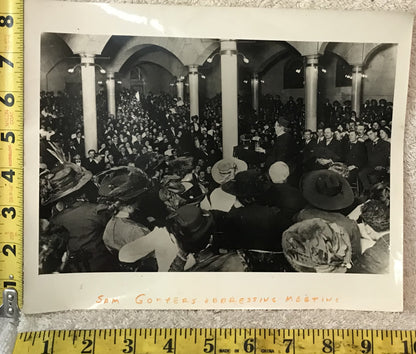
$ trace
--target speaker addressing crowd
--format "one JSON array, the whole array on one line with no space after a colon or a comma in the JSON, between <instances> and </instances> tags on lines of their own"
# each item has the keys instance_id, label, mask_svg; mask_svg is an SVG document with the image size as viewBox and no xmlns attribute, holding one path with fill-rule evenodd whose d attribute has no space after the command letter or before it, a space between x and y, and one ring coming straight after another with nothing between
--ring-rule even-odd
<instances>
[{"instance_id":1,"label":"speaker addressing crowd","mask_svg":"<svg viewBox=\"0 0 416 354\"><path fill-rule=\"evenodd\" d=\"M40 155L40 273L66 272L147 271L214 271L335 272L388 273L389 256L389 217L390 143L393 104L383 99L365 101L358 117L351 107L351 102L326 101L318 107L318 127L315 132L304 128L304 100L289 98L285 103L277 96L261 96L259 112L253 112L246 97L239 97L239 144L234 149L234 157L222 159L221 99L219 95L204 102L200 116L190 116L188 103L164 93L137 96L135 90L124 90L118 92L116 116L107 115L105 94L97 94L98 149L85 151L81 98L65 92L41 92Z\"/></svg>"}]
</instances>

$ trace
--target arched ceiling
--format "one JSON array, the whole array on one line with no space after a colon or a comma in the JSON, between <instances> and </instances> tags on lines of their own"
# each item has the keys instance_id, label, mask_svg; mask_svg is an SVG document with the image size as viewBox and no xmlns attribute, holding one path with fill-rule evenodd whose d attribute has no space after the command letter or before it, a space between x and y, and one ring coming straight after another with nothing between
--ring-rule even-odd
<instances>
[{"instance_id":1,"label":"arched ceiling","mask_svg":"<svg viewBox=\"0 0 416 354\"><path fill-rule=\"evenodd\" d=\"M162 48L157 46L151 45L143 45L143 47L132 55L122 66L119 70L119 72L129 71L131 68L139 62L144 62L153 63L163 68L169 72L174 76L181 76L186 74L186 69L180 61L173 54Z\"/></svg>"},{"instance_id":2,"label":"arched ceiling","mask_svg":"<svg viewBox=\"0 0 416 354\"><path fill-rule=\"evenodd\" d=\"M258 41L243 41L238 43L238 51L244 54L250 61L249 63L244 65L246 67L253 73L260 73L264 71L270 63L281 57L285 55L290 51L295 52L286 42Z\"/></svg>"},{"instance_id":3,"label":"arched ceiling","mask_svg":"<svg viewBox=\"0 0 416 354\"><path fill-rule=\"evenodd\" d=\"M216 39L171 38L159 37L106 36L100 35L61 34L46 33L42 35L42 53L48 53L42 57L42 71L47 72L64 59L74 55L83 53L99 55L108 58L102 64L107 71L117 72L128 69L138 62L143 61L156 64L165 69L175 76L181 76L186 74L188 70L187 65L205 65L207 58L219 50L220 42ZM326 53L333 53L341 57L350 65L365 65L382 49L395 44L354 43L299 42L241 40L238 44L238 50L250 59L250 63L245 65L245 69L254 73L264 72L273 63L291 54L296 55L318 55Z\"/></svg>"},{"instance_id":4,"label":"arched ceiling","mask_svg":"<svg viewBox=\"0 0 416 354\"><path fill-rule=\"evenodd\" d=\"M202 65L209 56L215 46L219 46L218 41L206 39L190 39L158 37L133 37L128 41L127 41L114 58L109 66L109 70L116 72L120 70L125 61L144 46L155 45L163 48L172 53L184 66L193 65Z\"/></svg>"},{"instance_id":5,"label":"arched ceiling","mask_svg":"<svg viewBox=\"0 0 416 354\"><path fill-rule=\"evenodd\" d=\"M336 54L344 59L351 65L363 65L368 54L374 50L374 49L380 45L375 43L329 43L326 48L326 50Z\"/></svg>"},{"instance_id":6,"label":"arched ceiling","mask_svg":"<svg viewBox=\"0 0 416 354\"><path fill-rule=\"evenodd\" d=\"M375 47L368 52L364 60L363 65L368 65L371 60L379 53L384 50L390 47L397 46L397 44L391 44L387 43L385 44L381 44Z\"/></svg>"}]
</instances>

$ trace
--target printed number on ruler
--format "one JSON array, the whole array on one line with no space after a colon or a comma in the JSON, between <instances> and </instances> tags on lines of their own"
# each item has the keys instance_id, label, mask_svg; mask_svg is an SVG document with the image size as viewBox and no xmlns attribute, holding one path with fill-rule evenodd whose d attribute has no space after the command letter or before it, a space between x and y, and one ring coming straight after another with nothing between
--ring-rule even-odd
<instances>
[{"instance_id":1,"label":"printed number on ruler","mask_svg":"<svg viewBox=\"0 0 416 354\"><path fill-rule=\"evenodd\" d=\"M0 0L0 7L0 287L15 287L19 294L19 306L22 306L22 261L23 204L23 0Z\"/></svg>"},{"instance_id":2,"label":"printed number on ruler","mask_svg":"<svg viewBox=\"0 0 416 354\"><path fill-rule=\"evenodd\" d=\"M82 330L31 332L19 334L14 353L24 353L33 352L45 354L60 353L70 354L75 353L141 353L156 354L170 353L174 354L235 353L241 354L250 353L283 353L300 354L323 353L347 353L374 354L383 353L410 354L416 352L415 331L348 330L290 330L258 329L122 329L118 330Z\"/></svg>"}]
</instances>

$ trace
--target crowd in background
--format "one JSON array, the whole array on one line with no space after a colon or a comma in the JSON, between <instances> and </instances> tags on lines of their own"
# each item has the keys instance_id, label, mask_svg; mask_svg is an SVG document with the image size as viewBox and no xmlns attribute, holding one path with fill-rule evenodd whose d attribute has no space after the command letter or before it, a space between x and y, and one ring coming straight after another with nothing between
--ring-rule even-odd
<instances>
[{"instance_id":1,"label":"crowd in background","mask_svg":"<svg viewBox=\"0 0 416 354\"><path fill-rule=\"evenodd\" d=\"M41 219L48 220L44 229L40 252L49 265L41 267L41 272L59 271L61 259L50 255L57 247L80 262L78 252L69 252L67 243L56 237L50 237L50 221L59 218L63 211L51 206L53 188L47 179L54 180L59 163L71 163L91 173L90 193L85 194L89 203L107 202L107 212L115 214L104 221L99 239L108 234L108 225L115 215L127 215L137 223L128 227L132 235L118 246L106 243L107 249L124 255L124 264L132 257L121 247L151 234L153 230L165 227L176 235L180 234L168 220L173 213L183 219L197 220L201 210L209 210L214 221L201 224L229 237L217 237L216 249L245 250L245 262L255 270L273 271L318 271L303 258L307 252L312 258L314 250L308 246L302 258L299 253L299 230L316 228L342 240L344 232L349 235L349 254L342 248L330 251L325 244L317 244L335 259L331 269L339 267L364 272L385 272L387 247L378 243L379 239L388 245L389 215L390 144L393 104L383 99L364 101L358 118L350 102L326 101L318 106L318 124L315 132L305 128L305 107L302 99L290 97L285 103L277 96L261 96L258 113L253 111L248 100L239 96L239 143L234 149L235 160L222 159L221 95L206 100L198 116L190 117L189 103L164 93L141 96L134 91L125 89L118 93L116 115L108 115L106 97L103 93L97 95L98 150L85 151L81 97L62 93L41 92L40 132L41 182L49 187L41 189ZM124 181L131 188L146 189L146 193L134 196L136 205L131 211L121 196L101 189L108 179L115 183L127 172L136 176L136 182ZM189 253L198 260L199 248L182 246L170 267L183 269ZM135 270L159 270L145 254L136 250L142 246L128 247L137 251L133 261L140 261ZM281 252L283 233L287 235L283 244L286 259L261 256L254 250ZM104 257L106 266L97 271L117 270L119 266ZM372 239L361 224L369 225L378 236ZM83 267L75 267L68 271L86 271ZM227 266L225 262L221 267L208 270L224 270ZM375 247L375 255L364 251ZM93 194L94 187L102 192ZM367 248L360 247L368 241Z\"/></svg>"}]
</instances>

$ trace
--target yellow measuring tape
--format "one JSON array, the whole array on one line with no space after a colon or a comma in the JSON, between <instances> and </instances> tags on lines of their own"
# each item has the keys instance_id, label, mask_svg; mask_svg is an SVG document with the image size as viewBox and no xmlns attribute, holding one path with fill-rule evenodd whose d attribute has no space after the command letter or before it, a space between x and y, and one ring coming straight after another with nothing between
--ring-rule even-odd
<instances>
[{"instance_id":1,"label":"yellow measuring tape","mask_svg":"<svg viewBox=\"0 0 416 354\"><path fill-rule=\"evenodd\" d=\"M23 0L0 0L0 7L0 174L0 297L3 288L15 288L19 295L19 307L22 307L23 266L23 36Z\"/></svg>"},{"instance_id":2,"label":"yellow measuring tape","mask_svg":"<svg viewBox=\"0 0 416 354\"><path fill-rule=\"evenodd\" d=\"M19 334L14 351L15 354L27 353L51 354L56 353L76 354L87 353L120 353L159 354L170 353L174 354L235 353L243 354L277 353L305 354L320 353L352 353L377 354L381 353L410 354L416 353L416 331L366 330L323 330L251 329L168 329L163 329L78 330L29 332Z\"/></svg>"}]
</instances>

